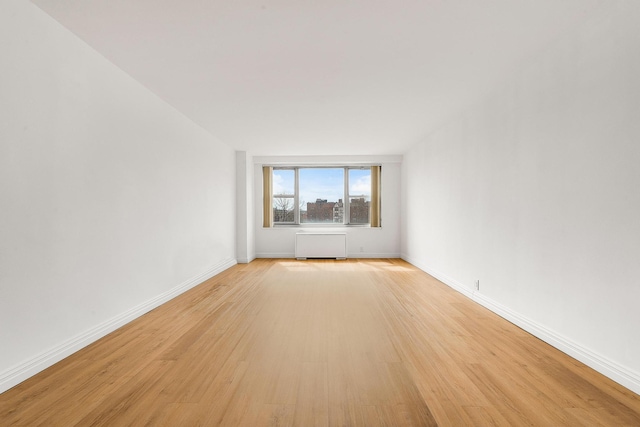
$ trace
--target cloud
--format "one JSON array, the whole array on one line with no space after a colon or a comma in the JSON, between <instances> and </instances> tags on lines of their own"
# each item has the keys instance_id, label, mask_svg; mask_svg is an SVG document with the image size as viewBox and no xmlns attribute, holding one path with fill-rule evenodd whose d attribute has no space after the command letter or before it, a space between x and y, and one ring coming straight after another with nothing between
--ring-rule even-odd
<instances>
[{"instance_id":1,"label":"cloud","mask_svg":"<svg viewBox=\"0 0 640 427\"><path fill-rule=\"evenodd\" d=\"M284 191L284 178L280 175L275 172L273 174L272 187L273 185L273 194L282 194Z\"/></svg>"},{"instance_id":2,"label":"cloud","mask_svg":"<svg viewBox=\"0 0 640 427\"><path fill-rule=\"evenodd\" d=\"M354 182L350 183L350 195L370 195L371 191L371 175L367 175L359 178Z\"/></svg>"},{"instance_id":3,"label":"cloud","mask_svg":"<svg viewBox=\"0 0 640 427\"><path fill-rule=\"evenodd\" d=\"M273 172L272 181L273 195L281 194L286 194L293 195L294 189L294 174L293 170L279 170Z\"/></svg>"}]
</instances>

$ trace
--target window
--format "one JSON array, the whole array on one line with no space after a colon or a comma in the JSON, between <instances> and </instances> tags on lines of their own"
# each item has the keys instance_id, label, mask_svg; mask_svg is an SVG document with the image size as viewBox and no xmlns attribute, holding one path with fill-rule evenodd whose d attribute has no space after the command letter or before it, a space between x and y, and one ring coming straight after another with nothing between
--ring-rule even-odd
<instances>
[{"instance_id":1,"label":"window","mask_svg":"<svg viewBox=\"0 0 640 427\"><path fill-rule=\"evenodd\" d=\"M349 169L349 185L348 189L349 193L347 198L349 201L349 224L369 224L370 220L371 186L371 172L370 168L364 169Z\"/></svg>"},{"instance_id":2,"label":"window","mask_svg":"<svg viewBox=\"0 0 640 427\"><path fill-rule=\"evenodd\" d=\"M274 223L294 223L295 207L295 170L273 170L273 219Z\"/></svg>"},{"instance_id":3,"label":"window","mask_svg":"<svg viewBox=\"0 0 640 427\"><path fill-rule=\"evenodd\" d=\"M343 168L298 168L299 195L299 223L311 223L320 224L333 223L344 224L344 193L345 173Z\"/></svg>"},{"instance_id":4,"label":"window","mask_svg":"<svg viewBox=\"0 0 640 427\"><path fill-rule=\"evenodd\" d=\"M336 167L263 167L264 198L263 221L264 228L276 225L322 224L361 225L380 226L380 166L372 166L362 167L358 166Z\"/></svg>"}]
</instances>

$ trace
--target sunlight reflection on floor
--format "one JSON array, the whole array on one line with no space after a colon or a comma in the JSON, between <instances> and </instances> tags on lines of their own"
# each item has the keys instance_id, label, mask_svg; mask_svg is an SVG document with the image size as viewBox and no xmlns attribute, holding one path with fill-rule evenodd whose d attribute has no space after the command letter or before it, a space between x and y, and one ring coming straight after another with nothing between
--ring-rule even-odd
<instances>
[{"instance_id":1,"label":"sunlight reflection on floor","mask_svg":"<svg viewBox=\"0 0 640 427\"><path fill-rule=\"evenodd\" d=\"M278 261L277 265L291 271L316 271L321 269L327 271L396 271L409 272L415 270L410 265L403 261L399 260L392 261L377 259L353 259L343 260L321 259L308 259L306 260L288 260Z\"/></svg>"}]
</instances>

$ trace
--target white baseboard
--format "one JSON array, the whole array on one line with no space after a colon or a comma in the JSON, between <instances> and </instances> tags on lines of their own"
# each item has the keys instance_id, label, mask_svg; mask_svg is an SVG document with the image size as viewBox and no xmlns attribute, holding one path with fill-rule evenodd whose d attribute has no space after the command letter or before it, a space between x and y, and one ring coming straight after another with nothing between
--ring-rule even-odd
<instances>
[{"instance_id":1,"label":"white baseboard","mask_svg":"<svg viewBox=\"0 0 640 427\"><path fill-rule=\"evenodd\" d=\"M356 252L347 254L347 259L368 258L400 258L400 254L396 253L365 253ZM295 253L257 253L256 258L278 259L281 258L295 258Z\"/></svg>"},{"instance_id":2,"label":"white baseboard","mask_svg":"<svg viewBox=\"0 0 640 427\"><path fill-rule=\"evenodd\" d=\"M276 259L287 258L295 258L295 254L292 252L290 253L256 253L256 258Z\"/></svg>"},{"instance_id":3,"label":"white baseboard","mask_svg":"<svg viewBox=\"0 0 640 427\"><path fill-rule=\"evenodd\" d=\"M376 259L400 258L400 254L396 253L370 253L354 252L347 254L347 258L354 259L362 258L363 259L367 258Z\"/></svg>"},{"instance_id":4,"label":"white baseboard","mask_svg":"<svg viewBox=\"0 0 640 427\"><path fill-rule=\"evenodd\" d=\"M512 323L516 325L552 346L574 358L637 394L640 394L640 374L572 341L561 335L493 300L482 294L463 285L422 263L403 254L401 258L422 270L459 292Z\"/></svg>"},{"instance_id":5,"label":"white baseboard","mask_svg":"<svg viewBox=\"0 0 640 427\"><path fill-rule=\"evenodd\" d=\"M92 343L139 317L199 284L236 264L236 259L226 259L212 266L202 273L155 297L121 314L63 342L52 348L5 371L0 373L0 393L9 389Z\"/></svg>"}]
</instances>

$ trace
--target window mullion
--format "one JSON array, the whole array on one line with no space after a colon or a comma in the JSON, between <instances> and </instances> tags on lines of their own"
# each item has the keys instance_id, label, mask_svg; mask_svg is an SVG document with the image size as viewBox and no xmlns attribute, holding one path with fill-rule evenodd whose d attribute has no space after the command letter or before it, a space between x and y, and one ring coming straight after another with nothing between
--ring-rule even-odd
<instances>
[{"instance_id":1,"label":"window mullion","mask_svg":"<svg viewBox=\"0 0 640 427\"><path fill-rule=\"evenodd\" d=\"M299 194L299 168L295 167L294 170L294 220L295 224L300 224L300 217Z\"/></svg>"},{"instance_id":2,"label":"window mullion","mask_svg":"<svg viewBox=\"0 0 640 427\"><path fill-rule=\"evenodd\" d=\"M344 209L344 213L343 224L350 224L350 214L349 191L349 168L345 166L344 171L344 199L343 203Z\"/></svg>"}]
</instances>

